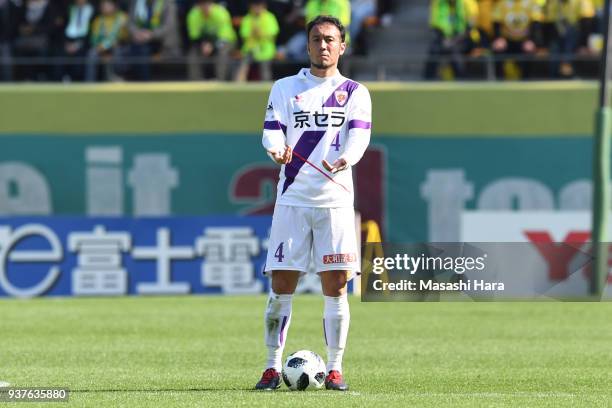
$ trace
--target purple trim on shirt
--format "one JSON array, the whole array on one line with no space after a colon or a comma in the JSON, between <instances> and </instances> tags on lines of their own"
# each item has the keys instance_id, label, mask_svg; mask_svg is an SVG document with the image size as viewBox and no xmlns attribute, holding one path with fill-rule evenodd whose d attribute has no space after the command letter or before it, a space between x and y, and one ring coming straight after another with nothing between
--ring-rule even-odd
<instances>
[{"instance_id":1,"label":"purple trim on shirt","mask_svg":"<svg viewBox=\"0 0 612 408\"><path fill-rule=\"evenodd\" d=\"M349 130L354 128L363 129L371 129L371 122L364 121L360 120L350 120L348 124L348 128Z\"/></svg>"},{"instance_id":2,"label":"purple trim on shirt","mask_svg":"<svg viewBox=\"0 0 612 408\"><path fill-rule=\"evenodd\" d=\"M267 130L281 130L286 131L286 127L282 123L277 120L274 120L270 121L265 121L264 124L264 129ZM285 130L282 129L284 128Z\"/></svg>"},{"instance_id":3,"label":"purple trim on shirt","mask_svg":"<svg viewBox=\"0 0 612 408\"><path fill-rule=\"evenodd\" d=\"M359 84L356 82L349 80L347 80L339 86L335 90L324 104L323 107L342 107L346 106L353 92L358 88ZM346 99L343 104L338 103L335 93L339 91L346 91L347 95Z\"/></svg>"},{"instance_id":4,"label":"purple trim on shirt","mask_svg":"<svg viewBox=\"0 0 612 408\"><path fill-rule=\"evenodd\" d=\"M325 131L305 131L300 138L293 149L295 151L300 155L307 159L315 148L325 133ZM294 181L299 171L304 164L304 162L295 155L294 155L291 161L285 165L285 180L281 194L283 194Z\"/></svg>"},{"instance_id":5,"label":"purple trim on shirt","mask_svg":"<svg viewBox=\"0 0 612 408\"><path fill-rule=\"evenodd\" d=\"M282 130L285 135L287 134L287 126L277 120L273 121L265 121L264 124L264 130Z\"/></svg>"},{"instance_id":6,"label":"purple trim on shirt","mask_svg":"<svg viewBox=\"0 0 612 408\"><path fill-rule=\"evenodd\" d=\"M280 345L282 346L284 342L284 329L286 325L288 317L287 316L283 316L283 321L281 325L280 334Z\"/></svg>"},{"instance_id":7,"label":"purple trim on shirt","mask_svg":"<svg viewBox=\"0 0 612 408\"><path fill-rule=\"evenodd\" d=\"M280 124L278 121L265 121L264 124L264 129L267 130L279 130L281 129Z\"/></svg>"}]
</instances>

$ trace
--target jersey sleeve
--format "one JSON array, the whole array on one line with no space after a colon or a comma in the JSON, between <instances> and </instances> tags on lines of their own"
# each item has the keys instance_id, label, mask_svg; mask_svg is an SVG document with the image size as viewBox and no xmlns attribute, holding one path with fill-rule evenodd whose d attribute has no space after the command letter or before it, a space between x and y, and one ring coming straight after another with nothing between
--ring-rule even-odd
<instances>
[{"instance_id":1,"label":"jersey sleeve","mask_svg":"<svg viewBox=\"0 0 612 408\"><path fill-rule=\"evenodd\" d=\"M346 160L349 165L353 166L360 160L368 146L370 140L371 130L371 117L372 107L370 95L367 89L362 85L360 85L353 96L354 97L348 110L348 134L346 147L341 157Z\"/></svg>"},{"instance_id":2,"label":"jersey sleeve","mask_svg":"<svg viewBox=\"0 0 612 408\"><path fill-rule=\"evenodd\" d=\"M287 126L285 101L283 100L280 88L277 81L273 86L269 97L265 116L262 143L264 148L268 151L283 151L286 143L286 130Z\"/></svg>"}]
</instances>

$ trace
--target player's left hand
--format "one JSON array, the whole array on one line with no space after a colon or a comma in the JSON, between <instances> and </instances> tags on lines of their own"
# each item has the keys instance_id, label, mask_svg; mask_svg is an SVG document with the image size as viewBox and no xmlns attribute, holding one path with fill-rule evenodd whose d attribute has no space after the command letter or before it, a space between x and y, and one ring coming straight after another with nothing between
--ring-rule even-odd
<instances>
[{"instance_id":1,"label":"player's left hand","mask_svg":"<svg viewBox=\"0 0 612 408\"><path fill-rule=\"evenodd\" d=\"M327 170L333 174L346 169L348 168L348 164L346 160L342 158L338 158L333 164L331 164L324 159L322 162L323 167Z\"/></svg>"}]
</instances>

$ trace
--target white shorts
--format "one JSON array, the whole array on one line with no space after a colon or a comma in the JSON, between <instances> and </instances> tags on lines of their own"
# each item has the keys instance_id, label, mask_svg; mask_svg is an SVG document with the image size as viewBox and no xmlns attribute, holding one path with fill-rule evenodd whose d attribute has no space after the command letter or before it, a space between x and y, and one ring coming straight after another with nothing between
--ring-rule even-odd
<instances>
[{"instance_id":1,"label":"white shorts","mask_svg":"<svg viewBox=\"0 0 612 408\"><path fill-rule=\"evenodd\" d=\"M312 258L314 271L319 272L334 270L350 270L349 279L360 270L354 209L352 207L340 208L297 207L293 206L276 205L274 211L266 261L264 272L275 270L293 270L303 272L308 272Z\"/></svg>"}]
</instances>

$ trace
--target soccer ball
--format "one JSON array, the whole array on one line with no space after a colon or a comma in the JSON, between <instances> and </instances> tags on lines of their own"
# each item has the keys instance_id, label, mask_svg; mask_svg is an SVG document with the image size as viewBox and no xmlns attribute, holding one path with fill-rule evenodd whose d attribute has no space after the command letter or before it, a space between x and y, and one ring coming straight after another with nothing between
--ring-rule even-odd
<instances>
[{"instance_id":1,"label":"soccer ball","mask_svg":"<svg viewBox=\"0 0 612 408\"><path fill-rule=\"evenodd\" d=\"M300 350L289 355L286 360L282 372L282 377L284 382L290 390L296 390L319 389L324 385L326 367L322 358L314 352L306 350Z\"/></svg>"}]
</instances>

